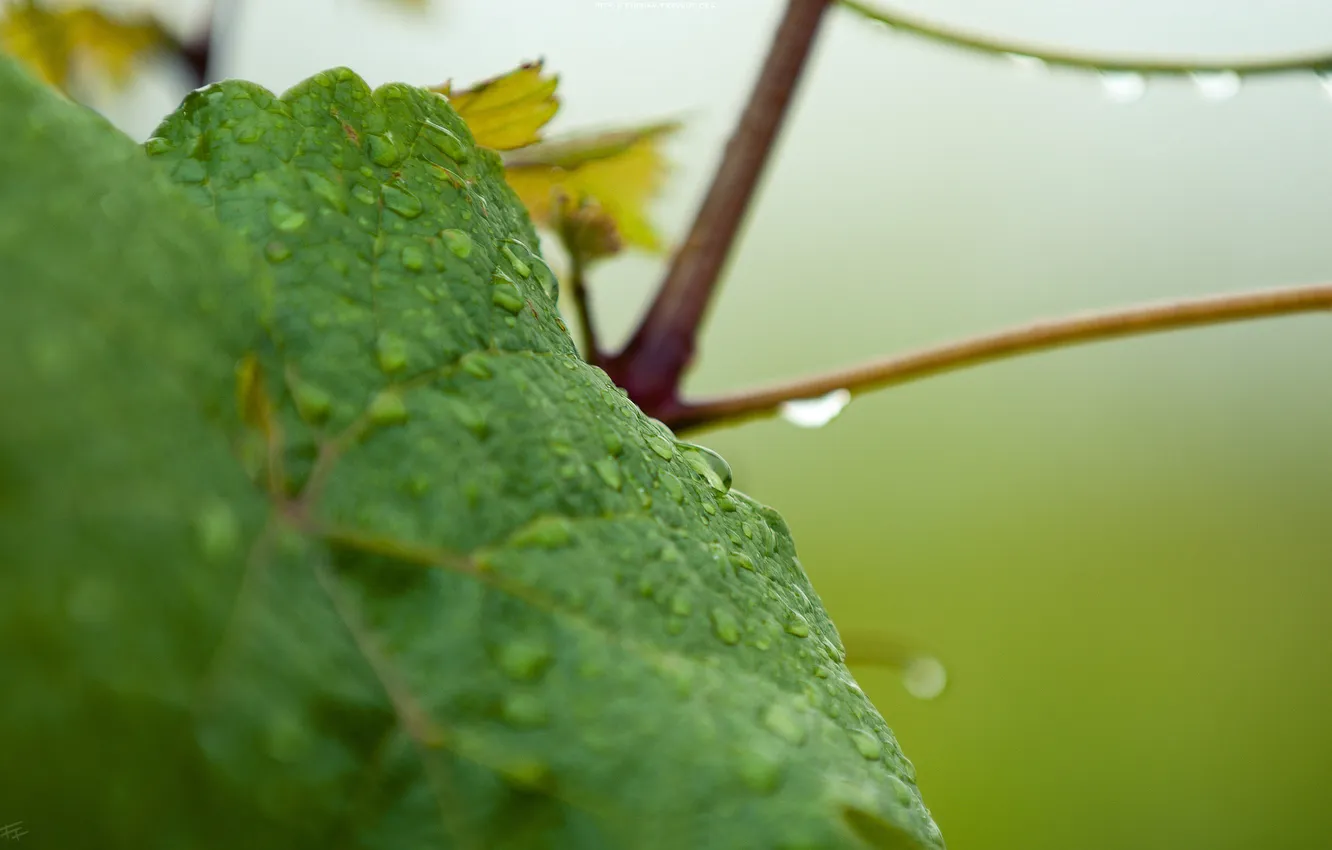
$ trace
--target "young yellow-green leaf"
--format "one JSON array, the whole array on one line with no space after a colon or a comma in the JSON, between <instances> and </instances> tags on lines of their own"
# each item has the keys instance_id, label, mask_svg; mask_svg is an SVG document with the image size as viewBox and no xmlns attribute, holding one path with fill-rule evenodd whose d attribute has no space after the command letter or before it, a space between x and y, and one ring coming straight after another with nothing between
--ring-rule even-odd
<instances>
[{"instance_id":1,"label":"young yellow-green leaf","mask_svg":"<svg viewBox=\"0 0 1332 850\"><path fill-rule=\"evenodd\" d=\"M559 107L559 100L555 93L558 83L558 76L544 74L542 61L522 65L512 72L478 83L466 90L454 92L450 82L434 89L447 97L451 105L467 124L477 144L497 150L510 150L534 144L540 140L540 130L554 117Z\"/></svg>"},{"instance_id":2,"label":"young yellow-green leaf","mask_svg":"<svg viewBox=\"0 0 1332 850\"><path fill-rule=\"evenodd\" d=\"M80 55L86 56L94 67L118 84L123 83L140 57L169 43L169 37L157 23L146 19L135 20L114 18L91 6L51 10L33 0L10 4L0 11L0 48L20 61L41 79L63 91L68 91L73 61Z\"/></svg>"},{"instance_id":3,"label":"young yellow-green leaf","mask_svg":"<svg viewBox=\"0 0 1332 850\"><path fill-rule=\"evenodd\" d=\"M7 771L0 796L59 847L452 848L941 848L893 735L850 677L837 634L807 580L780 515L732 490L723 461L677 441L578 356L555 311L553 283L496 155L478 147L442 96L398 84L373 91L347 70L322 73L278 98L255 85L234 81L193 92L146 147L197 210L187 209L119 135L83 110L0 68L0 139L0 253L7 311L0 311L0 400L11 413L0 426L0 539L7 557L0 635L17 652L0 706L0 747L23 771ZM250 244L263 272L206 220L209 215ZM256 314L270 278L271 311Z\"/></svg>"},{"instance_id":4,"label":"young yellow-green leaf","mask_svg":"<svg viewBox=\"0 0 1332 850\"><path fill-rule=\"evenodd\" d=\"M567 205L575 209L593 201L614 226L623 243L650 251L660 251L664 245L647 217L646 206L660 189L668 170L660 149L663 138L680 127L677 123L661 123L644 127L545 141L505 155L506 178L538 224L558 230L560 214Z\"/></svg>"}]
</instances>

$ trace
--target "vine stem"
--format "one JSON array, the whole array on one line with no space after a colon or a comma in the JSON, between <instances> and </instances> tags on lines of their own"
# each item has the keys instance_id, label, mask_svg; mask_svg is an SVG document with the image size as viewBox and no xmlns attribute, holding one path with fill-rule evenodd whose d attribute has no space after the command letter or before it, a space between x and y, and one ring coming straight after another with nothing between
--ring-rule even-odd
<instances>
[{"instance_id":1,"label":"vine stem","mask_svg":"<svg viewBox=\"0 0 1332 850\"><path fill-rule=\"evenodd\" d=\"M849 390L853 395L942 373L1019 355L1090 342L1187 328L1332 309L1332 284L1319 284L1149 304L1040 321L823 374L724 397L690 403L681 402L657 416L678 432L710 425L727 424L775 414L784 402L817 397L839 389Z\"/></svg>"},{"instance_id":2,"label":"vine stem","mask_svg":"<svg viewBox=\"0 0 1332 850\"><path fill-rule=\"evenodd\" d=\"M648 311L623 350L603 364L611 378L644 408L661 408L676 402L681 377L693 358L698 330L784 119L826 11L832 0L789 0L756 83L690 231L677 253Z\"/></svg>"},{"instance_id":3,"label":"vine stem","mask_svg":"<svg viewBox=\"0 0 1332 850\"><path fill-rule=\"evenodd\" d=\"M842 6L867 18L887 25L896 30L948 45L987 54L1028 57L1041 60L1047 65L1102 71L1134 72L1157 75L1185 75L1194 73L1231 71L1242 76L1332 70L1332 52L1324 51L1313 53L1232 59L1166 59L1118 54L1101 54L1049 48L1027 42L1011 41L943 24L906 11L885 8L856 0L838 0Z\"/></svg>"}]
</instances>

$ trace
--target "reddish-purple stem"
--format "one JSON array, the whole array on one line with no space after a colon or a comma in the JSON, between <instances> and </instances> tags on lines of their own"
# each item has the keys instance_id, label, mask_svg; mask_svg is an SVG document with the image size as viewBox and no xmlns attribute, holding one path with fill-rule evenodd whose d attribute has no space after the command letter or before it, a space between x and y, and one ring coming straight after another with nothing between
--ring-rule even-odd
<instances>
[{"instance_id":1,"label":"reddish-purple stem","mask_svg":"<svg viewBox=\"0 0 1332 850\"><path fill-rule=\"evenodd\" d=\"M624 350L603 364L610 377L648 413L666 412L677 405L681 378L693 359L698 331L776 139L830 0L789 0L755 86L689 234L676 254L654 301Z\"/></svg>"}]
</instances>

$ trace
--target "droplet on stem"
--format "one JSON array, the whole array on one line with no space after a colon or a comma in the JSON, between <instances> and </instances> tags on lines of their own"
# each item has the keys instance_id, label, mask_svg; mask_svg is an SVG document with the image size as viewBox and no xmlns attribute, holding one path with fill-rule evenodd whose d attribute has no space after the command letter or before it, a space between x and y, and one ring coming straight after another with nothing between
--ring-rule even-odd
<instances>
[{"instance_id":1,"label":"droplet on stem","mask_svg":"<svg viewBox=\"0 0 1332 850\"><path fill-rule=\"evenodd\" d=\"M1214 101L1228 100L1238 94L1243 83L1239 74L1231 70L1196 72L1190 75L1202 96L1206 99Z\"/></svg>"},{"instance_id":2,"label":"droplet on stem","mask_svg":"<svg viewBox=\"0 0 1332 850\"><path fill-rule=\"evenodd\" d=\"M1022 70L1028 72L1036 72L1045 70L1047 66L1045 61L1037 57L1029 55L1016 53L1006 53L1005 56L1012 62Z\"/></svg>"},{"instance_id":3,"label":"droplet on stem","mask_svg":"<svg viewBox=\"0 0 1332 850\"><path fill-rule=\"evenodd\" d=\"M819 397L784 402L780 407L780 415L786 421L801 428L818 428L827 425L851 402L851 391L844 389L838 389Z\"/></svg>"},{"instance_id":4,"label":"droplet on stem","mask_svg":"<svg viewBox=\"0 0 1332 850\"><path fill-rule=\"evenodd\" d=\"M902 668L902 683L907 692L916 699L929 700L937 698L944 690L947 684L947 672L943 664L934 656L916 656L905 663Z\"/></svg>"},{"instance_id":5,"label":"droplet on stem","mask_svg":"<svg viewBox=\"0 0 1332 850\"><path fill-rule=\"evenodd\" d=\"M1106 71L1101 73L1101 82L1107 97L1112 101L1118 103L1131 103L1139 100L1145 95L1147 84L1145 77L1137 72L1125 71Z\"/></svg>"}]
</instances>

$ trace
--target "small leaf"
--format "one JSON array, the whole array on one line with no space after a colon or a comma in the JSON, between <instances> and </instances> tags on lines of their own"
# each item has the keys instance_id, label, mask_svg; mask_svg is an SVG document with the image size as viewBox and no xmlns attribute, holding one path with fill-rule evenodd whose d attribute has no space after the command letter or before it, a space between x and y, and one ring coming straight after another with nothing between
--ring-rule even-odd
<instances>
[{"instance_id":1,"label":"small leaf","mask_svg":"<svg viewBox=\"0 0 1332 850\"><path fill-rule=\"evenodd\" d=\"M660 150L660 140L680 127L675 121L543 142L505 156L506 178L538 224L555 230L566 202L577 208L594 201L615 226L624 244L655 252L662 250L663 243L646 216L646 205L660 189L668 169Z\"/></svg>"},{"instance_id":2,"label":"small leaf","mask_svg":"<svg viewBox=\"0 0 1332 850\"><path fill-rule=\"evenodd\" d=\"M84 7L56 10L50 10L33 2L11 5L0 18L0 46L46 82L63 91L69 91L71 69L75 59L82 55L90 59L93 67L119 85L127 80L135 62L143 55L171 42L170 36L152 19L123 19L111 17L96 9Z\"/></svg>"},{"instance_id":3,"label":"small leaf","mask_svg":"<svg viewBox=\"0 0 1332 850\"><path fill-rule=\"evenodd\" d=\"M450 103L467 124L477 144L497 150L512 150L540 142L540 131L558 111L559 101L555 94L559 77L543 74L543 61L525 64L513 71L481 82L466 90L453 93L450 82L435 89L449 98Z\"/></svg>"}]
</instances>

